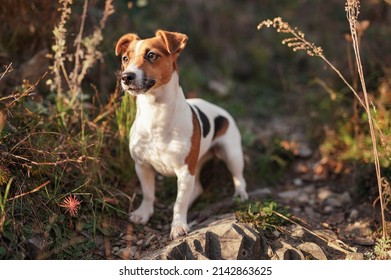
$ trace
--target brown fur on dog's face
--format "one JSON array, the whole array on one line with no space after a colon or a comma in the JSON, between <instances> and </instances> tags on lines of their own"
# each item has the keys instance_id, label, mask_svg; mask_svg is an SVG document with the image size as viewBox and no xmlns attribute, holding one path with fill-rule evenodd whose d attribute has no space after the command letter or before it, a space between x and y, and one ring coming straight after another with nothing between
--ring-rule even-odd
<instances>
[{"instance_id":1,"label":"brown fur on dog's face","mask_svg":"<svg viewBox=\"0 0 391 280\"><path fill-rule=\"evenodd\" d=\"M188 37L185 35L180 33L158 30L154 37L140 41L141 39L135 34L130 33L121 37L117 44L115 49L116 55L122 55L122 70L124 71L129 65L134 64L139 69L148 75L147 79L153 79L157 83L153 86L156 88L169 82L170 81L172 72L177 69L176 62L179 53L185 48Z\"/></svg>"}]
</instances>

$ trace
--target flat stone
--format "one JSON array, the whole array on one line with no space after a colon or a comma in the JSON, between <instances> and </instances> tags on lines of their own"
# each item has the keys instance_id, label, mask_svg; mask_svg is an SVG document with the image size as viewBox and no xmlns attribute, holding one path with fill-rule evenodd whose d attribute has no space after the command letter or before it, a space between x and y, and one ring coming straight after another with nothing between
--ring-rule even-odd
<instances>
[{"instance_id":1,"label":"flat stone","mask_svg":"<svg viewBox=\"0 0 391 280\"><path fill-rule=\"evenodd\" d=\"M297 248L302 251L306 258L307 259L323 260L327 260L327 258L320 246L314 243L310 242L305 242L305 243L298 245Z\"/></svg>"},{"instance_id":2,"label":"flat stone","mask_svg":"<svg viewBox=\"0 0 391 280\"><path fill-rule=\"evenodd\" d=\"M351 252L353 253L349 253L347 254L345 259L348 260L364 260L364 254L362 253Z\"/></svg>"},{"instance_id":3,"label":"flat stone","mask_svg":"<svg viewBox=\"0 0 391 280\"><path fill-rule=\"evenodd\" d=\"M283 241L277 241L272 244L275 253L272 257L272 260L304 260L305 258L302 252L288 243Z\"/></svg>"}]
</instances>

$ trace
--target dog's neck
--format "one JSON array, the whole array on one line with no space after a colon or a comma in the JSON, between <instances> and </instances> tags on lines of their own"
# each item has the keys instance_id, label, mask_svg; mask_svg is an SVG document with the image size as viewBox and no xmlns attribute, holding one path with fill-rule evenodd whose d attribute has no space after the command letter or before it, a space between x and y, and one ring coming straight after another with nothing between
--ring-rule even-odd
<instances>
[{"instance_id":1,"label":"dog's neck","mask_svg":"<svg viewBox=\"0 0 391 280\"><path fill-rule=\"evenodd\" d=\"M174 70L170 81L166 84L152 91L137 96L136 102L137 106L137 118L147 127L151 128L155 125L161 126L168 125L167 129L176 123L186 111L190 111L190 108L187 103L184 95L182 89L179 84L179 78L178 73Z\"/></svg>"},{"instance_id":2,"label":"dog's neck","mask_svg":"<svg viewBox=\"0 0 391 280\"><path fill-rule=\"evenodd\" d=\"M175 70L172 74L170 81L166 84L158 88L143 94L137 96L137 102L141 101L143 104L147 103L153 106L166 105L172 104L181 95L184 97L181 88L179 84L179 78L178 74Z\"/></svg>"}]
</instances>

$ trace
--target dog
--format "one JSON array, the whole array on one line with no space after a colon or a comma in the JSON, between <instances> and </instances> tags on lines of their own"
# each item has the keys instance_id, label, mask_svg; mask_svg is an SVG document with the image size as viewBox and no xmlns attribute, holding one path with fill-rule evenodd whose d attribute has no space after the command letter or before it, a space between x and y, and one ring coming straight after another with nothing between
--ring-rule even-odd
<instances>
[{"instance_id":1,"label":"dog","mask_svg":"<svg viewBox=\"0 0 391 280\"><path fill-rule=\"evenodd\" d=\"M115 48L115 54L122 57L122 64L121 85L123 90L136 97L136 116L130 131L130 140L129 144L131 156L135 163L135 169L141 185L143 196L141 204L135 211L130 214L130 220L135 224L146 224L154 211L153 205L155 198L155 171L165 176L177 176L177 195L173 210L173 217L170 236L172 240L188 233L187 214L189 207L203 191L200 181L200 173L202 165L214 155L223 160L232 175L235 188L234 197L239 196L242 201L247 200L246 182L243 176L244 164L240 133L231 115L222 108L201 99L186 99L179 83L177 60L179 55L185 47L188 39L186 35L181 33L158 30L152 38L142 39L136 34L130 33L122 36L118 41Z\"/></svg>"}]
</instances>

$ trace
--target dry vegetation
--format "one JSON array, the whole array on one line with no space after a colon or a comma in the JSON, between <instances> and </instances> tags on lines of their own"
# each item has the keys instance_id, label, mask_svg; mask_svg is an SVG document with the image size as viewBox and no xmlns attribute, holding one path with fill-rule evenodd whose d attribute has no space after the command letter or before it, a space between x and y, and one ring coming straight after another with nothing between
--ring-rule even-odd
<instances>
[{"instance_id":1,"label":"dry vegetation","mask_svg":"<svg viewBox=\"0 0 391 280\"><path fill-rule=\"evenodd\" d=\"M190 41L180 63L182 83L189 96L200 96L221 104L233 113L241 125L247 160L247 179L254 190L259 186L280 185L291 180L292 169L300 152L296 141L272 134L262 135L263 128L284 116L299 123L313 152L305 174L322 179L313 182L320 185L324 182L340 186L346 183L356 193L355 204L373 204L372 235L377 242L369 248L375 258L390 258L390 233L391 124L391 67L390 42L391 6L382 0L373 0L361 7L360 22L358 1L346 1L347 22L340 1L308 3L300 0L284 1L277 5L272 1L194 1L188 0L160 1L158 5L148 5L147 1L84 0L35 1L5 0L0 3L0 16L3 22L0 38L0 142L0 259L17 259L42 258L69 259L114 258L111 248L121 234L142 235L145 229L128 225L127 213L138 200L138 185L127 148L127 136L135 111L133 100L116 89L116 77L119 66L113 52L114 43L124 32L135 31L143 37L151 35L158 27L188 33ZM286 18L306 31L306 35L280 18L263 21L259 26L274 27L283 37L283 43L298 53L293 54L276 43L282 36L266 32L255 32L259 20L276 16ZM152 227L165 227L169 222L169 207L158 205L159 213L152 220ZM159 200L166 204L175 198L175 188L158 192ZM199 208L215 200L212 189L200 203ZM308 59L300 50L325 62L329 72L314 59ZM162 183L171 186L175 184L170 178ZM307 13L318 13L317 17L306 18ZM161 17L160 9L167 10L167 17ZM211 179L210 185L221 185ZM222 191L229 197L227 188Z\"/></svg>"}]
</instances>

